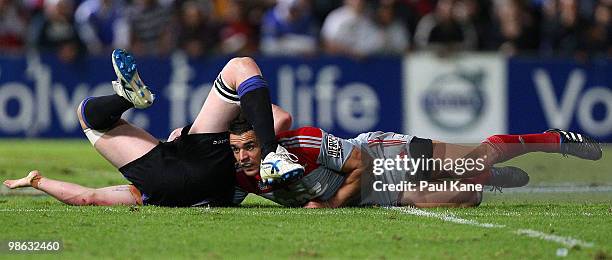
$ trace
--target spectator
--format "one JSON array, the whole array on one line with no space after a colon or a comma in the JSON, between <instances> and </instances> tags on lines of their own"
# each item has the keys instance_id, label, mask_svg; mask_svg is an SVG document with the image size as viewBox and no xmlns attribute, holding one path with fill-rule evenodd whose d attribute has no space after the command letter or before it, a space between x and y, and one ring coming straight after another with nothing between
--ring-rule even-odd
<instances>
[{"instance_id":1,"label":"spectator","mask_svg":"<svg viewBox=\"0 0 612 260\"><path fill-rule=\"evenodd\" d=\"M292 56L307 55L311 55L315 53L317 48L317 43L316 36L317 30L310 13L310 7L307 1L303 0L278 0L277 5L266 13L263 19L261 32L262 36L260 44L260 49L263 54L270 55L287 55Z\"/></svg>"},{"instance_id":2,"label":"spectator","mask_svg":"<svg viewBox=\"0 0 612 260\"><path fill-rule=\"evenodd\" d=\"M406 27L409 32L415 32L418 21L423 17L428 14L433 10L435 5L434 1L430 0L397 0L394 6L394 11L396 15L404 22Z\"/></svg>"},{"instance_id":3,"label":"spectator","mask_svg":"<svg viewBox=\"0 0 612 260\"><path fill-rule=\"evenodd\" d=\"M222 26L220 30L220 47L219 49L222 54L241 55L250 55L256 51L255 32L254 28L249 24L246 18L247 14L245 13L248 11L239 4L243 3L235 0L223 0L224 9L220 14L222 21Z\"/></svg>"},{"instance_id":4,"label":"spectator","mask_svg":"<svg viewBox=\"0 0 612 260\"><path fill-rule=\"evenodd\" d=\"M127 48L129 45L129 38L127 21L122 12L124 8L119 0L85 0L77 9L75 15L80 36L83 40L90 54L95 54L110 53L115 48Z\"/></svg>"},{"instance_id":5,"label":"spectator","mask_svg":"<svg viewBox=\"0 0 612 260\"><path fill-rule=\"evenodd\" d=\"M379 53L384 54L393 54L395 55L402 54L409 48L409 33L405 26L405 23L396 17L394 5L396 4L394 0L384 0L379 4L376 14L376 20L380 30L381 30L383 39L383 45Z\"/></svg>"},{"instance_id":6,"label":"spectator","mask_svg":"<svg viewBox=\"0 0 612 260\"><path fill-rule=\"evenodd\" d=\"M180 21L179 34L179 48L186 52L187 55L191 57L199 57L204 55L213 51L218 43L218 27L210 20L210 9L207 9L202 3L193 1L188 1L182 4L181 12L179 17Z\"/></svg>"},{"instance_id":7,"label":"spectator","mask_svg":"<svg viewBox=\"0 0 612 260\"><path fill-rule=\"evenodd\" d=\"M490 34L492 39L488 39L488 49L500 50L507 55L514 55L520 52L533 50L537 50L537 34L535 30L532 17L527 9L520 0L510 0L506 1L496 1L494 7L494 13L496 18Z\"/></svg>"},{"instance_id":8,"label":"spectator","mask_svg":"<svg viewBox=\"0 0 612 260\"><path fill-rule=\"evenodd\" d=\"M471 50L475 49L477 42L477 36L474 27L469 21L461 22L453 11L456 6L456 0L439 0L434 12L427 15L419 21L415 34L415 43L417 48L424 49L444 47L444 49L448 49Z\"/></svg>"},{"instance_id":9,"label":"spectator","mask_svg":"<svg viewBox=\"0 0 612 260\"><path fill-rule=\"evenodd\" d=\"M603 1L600 1L595 8L594 13L594 21L593 26L589 29L587 39L587 49L591 55L598 56L606 56L612 57L612 1L607 2Z\"/></svg>"},{"instance_id":10,"label":"spectator","mask_svg":"<svg viewBox=\"0 0 612 260\"><path fill-rule=\"evenodd\" d=\"M486 45L486 41L488 41L492 38L489 34L492 21L491 16L492 4L490 0L461 0L456 2L456 6L453 11L454 15L459 23L466 25L473 29L476 37L476 43L473 49L483 50ZM499 1L515 1L513 0L496 0Z\"/></svg>"},{"instance_id":11,"label":"spectator","mask_svg":"<svg viewBox=\"0 0 612 260\"><path fill-rule=\"evenodd\" d=\"M43 51L56 53L61 61L66 62L72 62L84 52L84 46L78 34L74 20L73 13L73 2L70 0L46 0L44 7L44 15L38 17L37 21L32 24L33 39L30 41L37 47Z\"/></svg>"},{"instance_id":12,"label":"spectator","mask_svg":"<svg viewBox=\"0 0 612 260\"><path fill-rule=\"evenodd\" d=\"M43 14L44 12L44 8L45 0L21 0L17 2L19 2L21 7L25 10L27 16L31 18L33 18Z\"/></svg>"},{"instance_id":13,"label":"spectator","mask_svg":"<svg viewBox=\"0 0 612 260\"><path fill-rule=\"evenodd\" d=\"M259 40L261 39L261 34L260 30L262 27L262 23L264 15L266 11L274 6L276 1L274 0L240 0L241 6L244 11L244 18L246 22L251 29L252 33L250 40L255 48L257 52Z\"/></svg>"},{"instance_id":14,"label":"spectator","mask_svg":"<svg viewBox=\"0 0 612 260\"><path fill-rule=\"evenodd\" d=\"M133 4L129 9L127 16L129 24L131 50L137 55L165 55L169 53L174 46L172 31L173 22L172 9L166 6L161 5L157 0L135 0Z\"/></svg>"},{"instance_id":15,"label":"spectator","mask_svg":"<svg viewBox=\"0 0 612 260\"><path fill-rule=\"evenodd\" d=\"M315 21L316 24L319 25L323 24L326 18L330 12L342 6L343 2L343 0L311 0L312 10L311 12Z\"/></svg>"},{"instance_id":16,"label":"spectator","mask_svg":"<svg viewBox=\"0 0 612 260\"><path fill-rule=\"evenodd\" d=\"M15 0L0 0L0 52L18 53L22 51L25 44L27 19Z\"/></svg>"},{"instance_id":17,"label":"spectator","mask_svg":"<svg viewBox=\"0 0 612 260\"><path fill-rule=\"evenodd\" d=\"M383 45L381 32L367 14L366 5L363 0L345 0L344 5L330 13L324 22L321 33L325 51L329 54L337 54L350 56L358 58L373 54L381 49Z\"/></svg>"},{"instance_id":18,"label":"spectator","mask_svg":"<svg viewBox=\"0 0 612 260\"><path fill-rule=\"evenodd\" d=\"M586 35L585 30L589 25L587 21L579 15L578 0L560 0L556 2L554 0L550 0L544 4L546 17L543 25L541 46L541 50L544 55L569 56L577 55L583 57L585 53Z\"/></svg>"}]
</instances>

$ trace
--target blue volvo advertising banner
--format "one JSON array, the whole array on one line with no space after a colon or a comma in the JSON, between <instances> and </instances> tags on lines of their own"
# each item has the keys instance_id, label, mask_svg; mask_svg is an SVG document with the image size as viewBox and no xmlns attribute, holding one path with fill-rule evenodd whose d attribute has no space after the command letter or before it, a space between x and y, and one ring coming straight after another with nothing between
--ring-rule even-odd
<instances>
[{"instance_id":1,"label":"blue volvo advertising banner","mask_svg":"<svg viewBox=\"0 0 612 260\"><path fill-rule=\"evenodd\" d=\"M514 133L522 133L543 131L549 128L556 128L573 130L591 135L601 142L612 142L612 65L609 60L593 61L587 64L580 64L570 60L546 60L524 59L515 58L509 60L508 73L508 90L509 100L508 104L509 132Z\"/></svg>"},{"instance_id":2,"label":"blue volvo advertising banner","mask_svg":"<svg viewBox=\"0 0 612 260\"><path fill-rule=\"evenodd\" d=\"M293 114L294 126L315 125L342 137L351 137L363 132L376 130L415 133L419 130L407 123L415 116L410 114L409 92L417 88L420 84L405 84L412 78L401 58L374 58L357 61L343 58L319 57L310 59L282 58L256 58L270 86L272 100ZM503 119L509 133L539 132L549 128L569 129L589 134L604 142L612 142L612 65L606 60L583 64L570 60L551 60L515 58L507 60L507 67L496 82L505 85L497 90L502 101L490 103L495 106L505 107ZM52 138L83 137L75 112L76 107L85 97L112 94L111 80L116 79L109 57L89 58L73 64L63 64L52 56L29 55L15 58L0 57L0 137L47 137ZM132 110L124 115L127 120L162 139L173 129L192 122L211 88L211 83L229 58L215 58L190 60L179 53L165 59L138 59L139 69L144 81L158 94L154 106L144 110ZM436 138L435 133L429 131L422 136ZM483 138L489 134L480 133L477 138Z\"/></svg>"},{"instance_id":3,"label":"blue volvo advertising banner","mask_svg":"<svg viewBox=\"0 0 612 260\"><path fill-rule=\"evenodd\" d=\"M362 132L376 130L402 132L402 70L401 58L376 58L357 61L340 58L294 59L288 58L256 58L270 86L272 100L293 114L294 126L311 125L318 126L339 136L350 137ZM112 94L111 80L116 79L109 57L88 58L73 64L63 64L51 56L29 55L15 58L0 57L0 137L83 137L75 112L76 107L85 97ZM155 91L157 98L153 106L145 110L132 110L123 115L128 121L147 130L159 138L165 138L172 129L183 126L193 121L212 86L212 82L229 58L214 58L191 61L181 54L176 54L167 59L138 59L139 72L145 83Z\"/></svg>"}]
</instances>

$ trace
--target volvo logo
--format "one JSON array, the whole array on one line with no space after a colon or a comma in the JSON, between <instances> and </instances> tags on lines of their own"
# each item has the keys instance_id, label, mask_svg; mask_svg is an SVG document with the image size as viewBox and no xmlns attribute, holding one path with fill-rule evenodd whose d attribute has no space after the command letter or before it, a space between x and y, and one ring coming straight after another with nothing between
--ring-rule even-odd
<instances>
[{"instance_id":1,"label":"volvo logo","mask_svg":"<svg viewBox=\"0 0 612 260\"><path fill-rule=\"evenodd\" d=\"M480 119L485 105L484 94L482 88L484 73L480 71L470 73L470 72L459 71L454 73L444 74L435 78L428 87L421 101L424 110L433 124L445 130L466 130Z\"/></svg>"}]
</instances>

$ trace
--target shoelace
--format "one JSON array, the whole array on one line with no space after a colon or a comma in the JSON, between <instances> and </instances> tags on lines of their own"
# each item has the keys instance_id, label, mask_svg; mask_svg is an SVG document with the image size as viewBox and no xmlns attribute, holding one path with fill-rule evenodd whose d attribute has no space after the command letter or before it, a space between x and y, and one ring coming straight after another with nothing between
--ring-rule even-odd
<instances>
[{"instance_id":1,"label":"shoelace","mask_svg":"<svg viewBox=\"0 0 612 260\"><path fill-rule=\"evenodd\" d=\"M291 153L287 152L286 152L275 153L280 157L285 158L295 163L298 162L298 157L295 155Z\"/></svg>"},{"instance_id":2,"label":"shoelace","mask_svg":"<svg viewBox=\"0 0 612 260\"><path fill-rule=\"evenodd\" d=\"M123 87L121 83L118 81L111 81L111 85L112 84L114 88L121 88Z\"/></svg>"}]
</instances>

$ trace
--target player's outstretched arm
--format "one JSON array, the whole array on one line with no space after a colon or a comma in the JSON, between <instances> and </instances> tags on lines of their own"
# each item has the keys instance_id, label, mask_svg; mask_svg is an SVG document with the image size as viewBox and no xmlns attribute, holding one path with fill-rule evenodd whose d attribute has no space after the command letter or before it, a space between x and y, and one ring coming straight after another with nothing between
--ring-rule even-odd
<instances>
[{"instance_id":1,"label":"player's outstretched arm","mask_svg":"<svg viewBox=\"0 0 612 260\"><path fill-rule=\"evenodd\" d=\"M31 187L40 190L69 205L82 206L90 205L97 206L128 205L142 205L142 201L140 197L140 192L131 185L121 185L95 189L82 186L72 183L59 181L47 178L42 176L39 171L35 170L29 173L26 177L14 180L5 180L4 185L12 189L27 187Z\"/></svg>"},{"instance_id":2,"label":"player's outstretched arm","mask_svg":"<svg viewBox=\"0 0 612 260\"><path fill-rule=\"evenodd\" d=\"M344 182L333 197L326 201L321 201L315 200L311 201L304 206L304 208L336 208L345 206L349 201L360 193L361 184L360 180L361 176L366 170L366 166L364 162L359 148L355 147L351 152L349 157L342 167L341 172L345 174L346 178Z\"/></svg>"}]
</instances>

